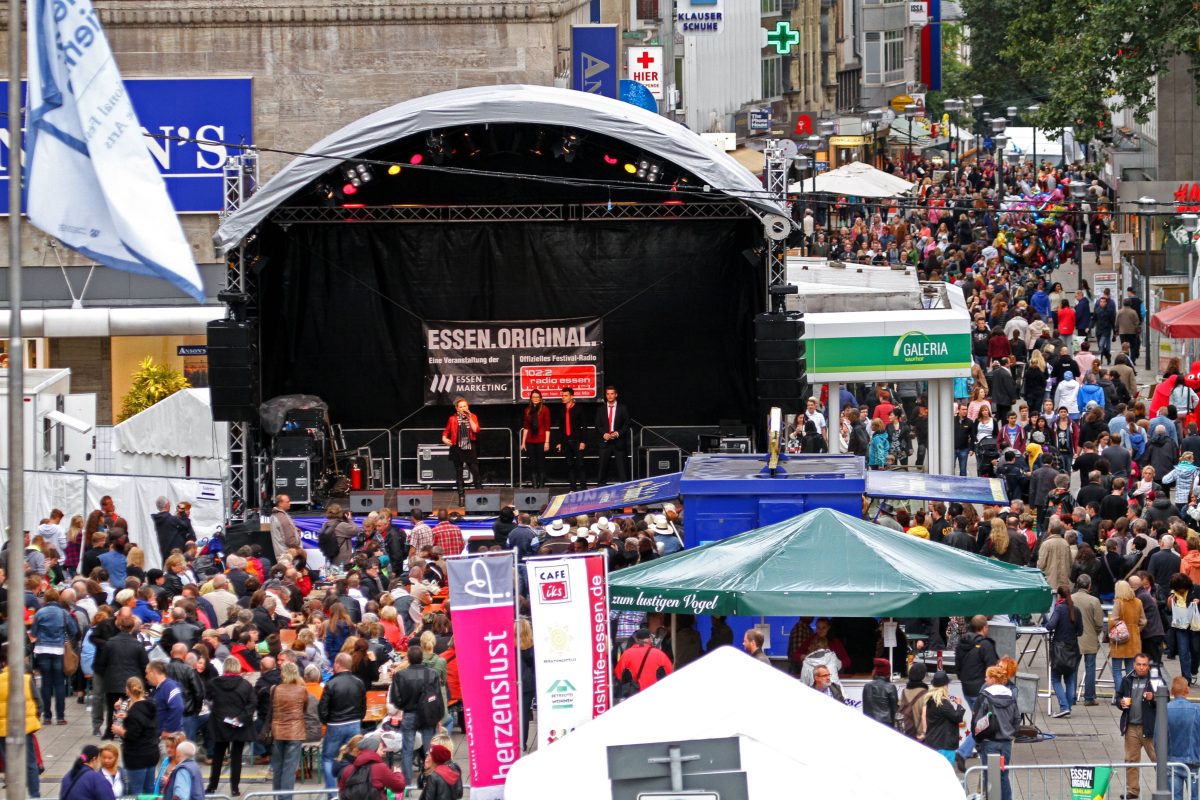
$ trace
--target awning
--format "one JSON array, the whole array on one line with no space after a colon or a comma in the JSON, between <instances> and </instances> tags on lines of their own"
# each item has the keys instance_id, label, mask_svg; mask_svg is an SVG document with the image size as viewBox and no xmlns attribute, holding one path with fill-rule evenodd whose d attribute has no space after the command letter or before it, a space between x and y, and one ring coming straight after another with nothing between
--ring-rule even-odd
<instances>
[{"instance_id":1,"label":"awning","mask_svg":"<svg viewBox=\"0 0 1200 800\"><path fill-rule=\"evenodd\" d=\"M739 147L729 153L737 162L756 175L761 175L765 168L765 156L762 152L746 147Z\"/></svg>"},{"instance_id":2,"label":"awning","mask_svg":"<svg viewBox=\"0 0 1200 800\"><path fill-rule=\"evenodd\" d=\"M1051 590L1040 570L1016 566L905 534L828 509L818 509L779 523L616 571L610 577L610 607L618 609L713 615L759 616L920 617L1035 613L1044 611L1051 604Z\"/></svg>"},{"instance_id":3,"label":"awning","mask_svg":"<svg viewBox=\"0 0 1200 800\"><path fill-rule=\"evenodd\" d=\"M819 174L816 180L816 192L871 198L894 197L908 192L914 184L862 162L852 162L839 168ZM789 192L796 193L811 192L812 183L811 180L793 183L789 188Z\"/></svg>"},{"instance_id":4,"label":"awning","mask_svg":"<svg viewBox=\"0 0 1200 800\"><path fill-rule=\"evenodd\" d=\"M895 471L871 471L866 474L866 494L873 498L935 500L946 502L972 503L986 505L1007 504L1008 497L1002 480L992 478L933 475Z\"/></svg>"},{"instance_id":5,"label":"awning","mask_svg":"<svg viewBox=\"0 0 1200 800\"><path fill-rule=\"evenodd\" d=\"M1149 326L1170 338L1183 339L1191 339L1200 338L1200 299L1185 302L1160 311L1153 315Z\"/></svg>"}]
</instances>

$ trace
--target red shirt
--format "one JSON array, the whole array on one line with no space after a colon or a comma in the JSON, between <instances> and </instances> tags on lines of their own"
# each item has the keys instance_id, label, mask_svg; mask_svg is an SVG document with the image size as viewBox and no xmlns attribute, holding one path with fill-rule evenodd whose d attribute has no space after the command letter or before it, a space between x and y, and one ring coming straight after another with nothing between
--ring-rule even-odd
<instances>
[{"instance_id":1,"label":"red shirt","mask_svg":"<svg viewBox=\"0 0 1200 800\"><path fill-rule=\"evenodd\" d=\"M660 679L659 670L663 671L662 678L672 673L673 667L671 661L662 650L648 644L640 645L634 644L624 652L614 668L614 676L617 681L621 680L624 672L628 670L630 676L636 680L642 690L648 688Z\"/></svg>"},{"instance_id":2,"label":"red shirt","mask_svg":"<svg viewBox=\"0 0 1200 800\"><path fill-rule=\"evenodd\" d=\"M526 432L525 444L545 444L549 435L551 424L551 415L548 407L544 403L539 406L537 415L538 431L535 435L532 431L532 417L533 405L529 406L524 410L522 429Z\"/></svg>"},{"instance_id":3,"label":"red shirt","mask_svg":"<svg viewBox=\"0 0 1200 800\"><path fill-rule=\"evenodd\" d=\"M434 546L441 548L444 555L459 555L465 548L464 540L460 528L448 521L438 523L433 529L432 533Z\"/></svg>"}]
</instances>

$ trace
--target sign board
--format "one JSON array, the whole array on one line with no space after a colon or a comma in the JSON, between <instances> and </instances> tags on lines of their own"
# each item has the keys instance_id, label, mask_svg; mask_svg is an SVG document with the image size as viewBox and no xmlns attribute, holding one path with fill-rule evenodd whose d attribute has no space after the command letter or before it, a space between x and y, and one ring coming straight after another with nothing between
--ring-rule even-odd
<instances>
[{"instance_id":1,"label":"sign board","mask_svg":"<svg viewBox=\"0 0 1200 800\"><path fill-rule=\"evenodd\" d=\"M240 149L227 147L224 142L254 144L252 78L152 79L125 78L124 82L146 136L145 143L166 182L168 194L177 212L220 212L223 208L223 167L227 158L238 153ZM8 214L8 182L9 142L6 130L0 132L0 214ZM0 81L3 92L7 92L7 81Z\"/></svg>"},{"instance_id":2,"label":"sign board","mask_svg":"<svg viewBox=\"0 0 1200 800\"><path fill-rule=\"evenodd\" d=\"M179 345L177 348L177 356L207 356L207 345Z\"/></svg>"},{"instance_id":3,"label":"sign board","mask_svg":"<svg viewBox=\"0 0 1200 800\"><path fill-rule=\"evenodd\" d=\"M918 330L908 330L901 332L881 335L807 339L808 370L810 377L863 372L885 372L903 374L910 371L944 370L971 370L970 336L969 332L956 333L928 333Z\"/></svg>"},{"instance_id":4,"label":"sign board","mask_svg":"<svg viewBox=\"0 0 1200 800\"><path fill-rule=\"evenodd\" d=\"M1118 273L1112 272L1096 273L1093 277L1093 288L1096 301L1102 296L1105 289L1109 289L1110 303L1114 308L1118 308L1120 304L1121 298L1119 286L1119 277Z\"/></svg>"},{"instance_id":5,"label":"sign board","mask_svg":"<svg viewBox=\"0 0 1200 800\"><path fill-rule=\"evenodd\" d=\"M1069 771L1071 792L1071 800L1104 800L1109 788L1112 771L1112 767L1079 766L1081 767L1071 767Z\"/></svg>"},{"instance_id":6,"label":"sign board","mask_svg":"<svg viewBox=\"0 0 1200 800\"><path fill-rule=\"evenodd\" d=\"M721 33L724 24L723 11L724 0L679 0L676 4L676 12L675 26L676 32L685 36L706 35L713 35Z\"/></svg>"},{"instance_id":7,"label":"sign board","mask_svg":"<svg viewBox=\"0 0 1200 800\"><path fill-rule=\"evenodd\" d=\"M796 118L793 134L797 136L807 136L815 133L811 115L806 113L801 113Z\"/></svg>"},{"instance_id":8,"label":"sign board","mask_svg":"<svg viewBox=\"0 0 1200 800\"><path fill-rule=\"evenodd\" d=\"M543 321L428 321L422 324L427 361L425 399L426 404L448 405L457 396L464 396L470 403L494 404L519 402L535 389L556 393L565 386L571 386L580 399L594 398L603 384L603 356L602 323L597 317Z\"/></svg>"},{"instance_id":9,"label":"sign board","mask_svg":"<svg viewBox=\"0 0 1200 800\"><path fill-rule=\"evenodd\" d=\"M748 126L750 131L760 132L769 130L771 126L771 108L751 109L748 115Z\"/></svg>"},{"instance_id":10,"label":"sign board","mask_svg":"<svg viewBox=\"0 0 1200 800\"><path fill-rule=\"evenodd\" d=\"M903 113L906 106L914 102L913 97L907 94L903 94L892 98L889 104L892 109L898 114Z\"/></svg>"},{"instance_id":11,"label":"sign board","mask_svg":"<svg viewBox=\"0 0 1200 800\"><path fill-rule=\"evenodd\" d=\"M908 9L909 25L918 27L923 26L928 22L928 9L925 0L911 0L908 4Z\"/></svg>"},{"instance_id":12,"label":"sign board","mask_svg":"<svg viewBox=\"0 0 1200 800\"><path fill-rule=\"evenodd\" d=\"M840 135L838 136L833 136L829 138L829 145L832 147L855 147L864 145L870 141L869 137L863 136Z\"/></svg>"},{"instance_id":13,"label":"sign board","mask_svg":"<svg viewBox=\"0 0 1200 800\"><path fill-rule=\"evenodd\" d=\"M656 100L663 100L663 46L648 46L646 47L631 47L627 49L627 67L629 79L644 85Z\"/></svg>"},{"instance_id":14,"label":"sign board","mask_svg":"<svg viewBox=\"0 0 1200 800\"><path fill-rule=\"evenodd\" d=\"M582 514L624 506L645 505L679 498L680 492L680 478L682 473L671 473L651 478L593 488L553 497L541 515L543 521L564 517L573 517Z\"/></svg>"},{"instance_id":15,"label":"sign board","mask_svg":"<svg viewBox=\"0 0 1200 800\"><path fill-rule=\"evenodd\" d=\"M658 113L658 102L651 93L643 84L627 79L622 79L619 84L619 99L622 101L654 113Z\"/></svg>"},{"instance_id":16,"label":"sign board","mask_svg":"<svg viewBox=\"0 0 1200 800\"><path fill-rule=\"evenodd\" d=\"M618 99L619 82L617 25L603 25L572 25L572 36L571 89Z\"/></svg>"}]
</instances>

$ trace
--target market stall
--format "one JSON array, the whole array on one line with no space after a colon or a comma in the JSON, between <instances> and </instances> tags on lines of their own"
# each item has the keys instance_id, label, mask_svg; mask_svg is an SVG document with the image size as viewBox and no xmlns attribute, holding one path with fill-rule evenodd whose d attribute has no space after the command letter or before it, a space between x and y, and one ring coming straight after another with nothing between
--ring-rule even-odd
<instances>
[{"instance_id":1,"label":"market stall","mask_svg":"<svg viewBox=\"0 0 1200 800\"><path fill-rule=\"evenodd\" d=\"M852 162L841 167L818 175L815 182L815 192L867 198L895 197L907 193L914 185L906 180L861 162ZM813 192L812 181L801 181L790 185L789 191L795 193Z\"/></svg>"}]
</instances>

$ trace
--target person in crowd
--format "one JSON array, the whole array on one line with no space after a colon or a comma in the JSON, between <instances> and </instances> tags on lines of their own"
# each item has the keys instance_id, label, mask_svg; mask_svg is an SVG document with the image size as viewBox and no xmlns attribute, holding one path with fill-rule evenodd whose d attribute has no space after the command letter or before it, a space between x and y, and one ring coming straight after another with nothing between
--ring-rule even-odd
<instances>
[{"instance_id":1,"label":"person in crowd","mask_svg":"<svg viewBox=\"0 0 1200 800\"><path fill-rule=\"evenodd\" d=\"M953 765L955 759L955 752L959 743L959 728L966 711L956 696L951 695L949 689L950 680L946 672L939 669L931 679L929 692L923 697L924 706L921 718L922 724L917 738L927 746L937 751Z\"/></svg>"},{"instance_id":2,"label":"person in crowd","mask_svg":"<svg viewBox=\"0 0 1200 800\"><path fill-rule=\"evenodd\" d=\"M398 671L393 678L388 696L388 704L402 713L401 722L402 741L401 760L401 771L407 784L412 778L415 735L420 734L422 742L427 746L432 739L439 719L425 718L425 691L440 692L438 675L424 663L424 653L420 645L411 645L408 651L406 668Z\"/></svg>"},{"instance_id":3,"label":"person in crowd","mask_svg":"<svg viewBox=\"0 0 1200 800\"><path fill-rule=\"evenodd\" d=\"M455 466L456 486L459 503L464 505L465 497L463 474L464 466L469 470L474 488L479 489L483 488L478 458L478 437L481 427L477 416L470 411L468 400L460 396L454 399L454 413L450 416L442 433L442 443L450 448L450 457Z\"/></svg>"},{"instance_id":4,"label":"person in crowd","mask_svg":"<svg viewBox=\"0 0 1200 800\"><path fill-rule=\"evenodd\" d=\"M1101 601L1092 593L1093 583L1091 576L1087 574L1081 574L1075 578L1075 591L1071 596L1071 601L1080 619L1081 628L1078 637L1078 644L1084 668L1083 697L1083 706L1097 706L1096 683L1096 659L1100 649L1100 638L1105 626L1105 619Z\"/></svg>"},{"instance_id":5,"label":"person in crowd","mask_svg":"<svg viewBox=\"0 0 1200 800\"><path fill-rule=\"evenodd\" d=\"M1079 637L1083 631L1082 615L1074 605L1070 588L1066 583L1057 587L1055 605L1048 621L1044 624L1050 635L1051 665L1051 685L1059 705L1059 710L1050 717L1057 718L1069 717L1076 701L1077 683L1077 671L1080 659Z\"/></svg>"},{"instance_id":6,"label":"person in crowd","mask_svg":"<svg viewBox=\"0 0 1200 800\"><path fill-rule=\"evenodd\" d=\"M1114 694L1113 704L1120 709L1119 729L1124 739L1124 757L1126 764L1139 762L1143 750L1151 762L1156 760L1154 736L1157 705L1152 681L1159 678L1158 667L1152 666L1150 655L1139 653L1134 657L1132 670L1121 676ZM1131 767L1126 769L1126 797L1137 797L1140 792L1139 769Z\"/></svg>"},{"instance_id":7,"label":"person in crowd","mask_svg":"<svg viewBox=\"0 0 1200 800\"><path fill-rule=\"evenodd\" d=\"M270 690L270 718L272 742L271 760L272 786L273 791L293 791L303 745L306 737L305 718L309 695L297 665L287 661L280 669L281 683Z\"/></svg>"},{"instance_id":8,"label":"person in crowd","mask_svg":"<svg viewBox=\"0 0 1200 800\"><path fill-rule=\"evenodd\" d=\"M359 780L368 782L377 797L384 797L384 791L390 791L398 797L403 796L408 780L401 772L393 771L383 760L380 754L382 739L376 732L362 737L358 744L358 750L353 762L341 770L337 782L337 786L340 796L346 796L348 787Z\"/></svg>"},{"instance_id":9,"label":"person in crowd","mask_svg":"<svg viewBox=\"0 0 1200 800\"><path fill-rule=\"evenodd\" d=\"M337 653L333 659L333 675L325 685L319 700L318 712L321 723L326 726L326 733L322 743L322 766L326 789L332 789L338 786L333 766L340 750L349 740L360 733L362 720L366 710L366 688L359 678L352 674L352 657L346 653Z\"/></svg>"},{"instance_id":10,"label":"person in crowd","mask_svg":"<svg viewBox=\"0 0 1200 800\"><path fill-rule=\"evenodd\" d=\"M536 389L530 393L529 402L522 414L519 448L527 456L530 473L528 483L534 488L545 486L545 459L550 447L551 414L549 408L543 401L542 393Z\"/></svg>"},{"instance_id":11,"label":"person in crowd","mask_svg":"<svg viewBox=\"0 0 1200 800\"><path fill-rule=\"evenodd\" d=\"M33 643L33 662L41 680L41 695L44 725L51 724L51 701L53 700L58 725L67 725L65 703L67 692L67 678L64 672L64 656L67 646L77 648L79 628L74 615L61 603L59 592L52 588L47 590L43 597L44 605L35 612L28 636Z\"/></svg>"},{"instance_id":12,"label":"person in crowd","mask_svg":"<svg viewBox=\"0 0 1200 800\"><path fill-rule=\"evenodd\" d=\"M214 794L217 790L226 753L230 753L230 769L229 784L231 793L235 796L239 793L244 746L255 739L254 714L256 703L253 687L242 674L242 664L237 658L231 657L224 661L222 675L212 680L208 686L211 708L208 733L212 743L210 776L205 790L205 794Z\"/></svg>"},{"instance_id":13,"label":"person in crowd","mask_svg":"<svg viewBox=\"0 0 1200 800\"><path fill-rule=\"evenodd\" d=\"M982 763L986 767L989 757L1002 757L1006 765L1012 763L1012 746L1020 720L1015 694L1008 684L1008 675L1003 667L996 665L988 668L985 677L985 685L972 708L972 730ZM1011 800L1012 794L1009 771L1004 769L1001 774L1001 800Z\"/></svg>"},{"instance_id":14,"label":"person in crowd","mask_svg":"<svg viewBox=\"0 0 1200 800\"><path fill-rule=\"evenodd\" d=\"M1193 767L1200 764L1200 706L1189 701L1190 683L1182 674L1173 678L1170 689L1171 698L1167 706L1168 750L1167 758L1171 773L1170 779L1173 800L1183 800L1186 788L1188 797L1196 797L1200 787L1197 771Z\"/></svg>"},{"instance_id":15,"label":"person in crowd","mask_svg":"<svg viewBox=\"0 0 1200 800\"><path fill-rule=\"evenodd\" d=\"M81 753L73 762L63 778L60 793L61 800L115 800L113 786L100 774L101 750L97 746L89 744L84 746Z\"/></svg>"},{"instance_id":16,"label":"person in crowd","mask_svg":"<svg viewBox=\"0 0 1200 800\"><path fill-rule=\"evenodd\" d=\"M899 704L898 692L891 680L892 669L891 662L883 658L874 659L872 678L863 688L862 710L866 716L891 728L895 727Z\"/></svg>"},{"instance_id":17,"label":"person in crowd","mask_svg":"<svg viewBox=\"0 0 1200 800\"><path fill-rule=\"evenodd\" d=\"M130 702L120 723L113 725L113 732L122 742L121 753L125 771L125 794L134 796L154 794L155 772L159 754L159 735L155 702L146 697L144 685L139 677L130 677L126 684L126 693Z\"/></svg>"}]
</instances>

